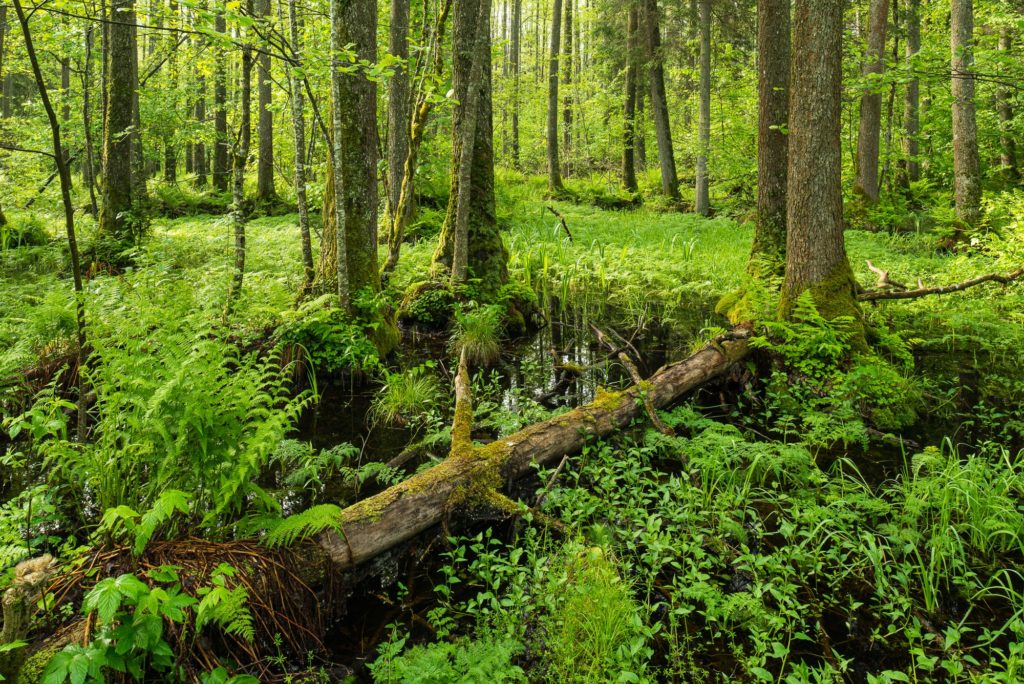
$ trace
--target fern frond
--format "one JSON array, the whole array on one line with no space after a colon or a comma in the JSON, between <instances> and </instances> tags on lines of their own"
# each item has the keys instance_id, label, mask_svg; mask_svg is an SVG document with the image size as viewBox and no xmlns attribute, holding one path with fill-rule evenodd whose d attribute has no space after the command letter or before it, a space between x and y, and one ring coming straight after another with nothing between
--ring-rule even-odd
<instances>
[{"instance_id":1,"label":"fern frond","mask_svg":"<svg viewBox=\"0 0 1024 684\"><path fill-rule=\"evenodd\" d=\"M340 530L340 520L341 508L332 504L320 504L312 507L302 512L283 519L267 531L264 542L267 546L274 547L288 546L301 539L305 539L326 529Z\"/></svg>"}]
</instances>

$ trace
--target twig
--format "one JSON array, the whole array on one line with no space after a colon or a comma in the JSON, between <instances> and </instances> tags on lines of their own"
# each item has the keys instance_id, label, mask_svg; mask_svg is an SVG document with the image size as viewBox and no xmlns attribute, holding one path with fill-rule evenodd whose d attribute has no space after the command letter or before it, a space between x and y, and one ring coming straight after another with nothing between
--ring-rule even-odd
<instances>
[{"instance_id":1,"label":"twig","mask_svg":"<svg viewBox=\"0 0 1024 684\"><path fill-rule=\"evenodd\" d=\"M869 301L899 299L912 299L935 294L944 294L961 291L988 282L996 282L1004 285L1019 279L1024 275L1024 266L1006 275L991 273L967 280L960 283L929 288L920 287L920 281L918 289L897 291L871 291L862 293L857 296L857 301Z\"/></svg>"},{"instance_id":2,"label":"twig","mask_svg":"<svg viewBox=\"0 0 1024 684\"><path fill-rule=\"evenodd\" d=\"M644 404L645 409L654 427L663 434L670 436L675 436L674 430L661 420L647 392L641 391L640 395ZM642 389L643 380L635 364L625 352L619 352L617 356L620 362L626 369L635 385ZM594 325L590 325L600 343L610 349L614 349L614 345L610 341L607 335Z\"/></svg>"},{"instance_id":3,"label":"twig","mask_svg":"<svg viewBox=\"0 0 1024 684\"><path fill-rule=\"evenodd\" d=\"M545 487L537 497L533 506L535 509L539 509L545 498L550 491L559 475L560 475L570 457L567 453L562 459L549 479Z\"/></svg>"},{"instance_id":4,"label":"twig","mask_svg":"<svg viewBox=\"0 0 1024 684\"><path fill-rule=\"evenodd\" d=\"M552 206L548 205L546 208L558 218L560 222L562 227L567 235L570 241L573 242L574 240L569 228L566 220L563 215L559 212Z\"/></svg>"},{"instance_id":5,"label":"twig","mask_svg":"<svg viewBox=\"0 0 1024 684\"><path fill-rule=\"evenodd\" d=\"M907 290L906 286L900 283L891 280L889 272L877 267L868 259L866 262L869 269L878 276L878 280L876 284L876 289L881 290L892 290L890 289Z\"/></svg>"}]
</instances>

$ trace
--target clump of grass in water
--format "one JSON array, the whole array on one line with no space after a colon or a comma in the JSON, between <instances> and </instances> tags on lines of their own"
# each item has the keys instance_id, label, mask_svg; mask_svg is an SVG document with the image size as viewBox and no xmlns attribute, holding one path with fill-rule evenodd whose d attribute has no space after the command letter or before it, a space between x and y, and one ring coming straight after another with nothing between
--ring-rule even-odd
<instances>
[{"instance_id":1,"label":"clump of grass in water","mask_svg":"<svg viewBox=\"0 0 1024 684\"><path fill-rule=\"evenodd\" d=\"M497 361L500 356L500 339L502 323L502 307L492 305L463 311L455 313L455 331L450 344L451 351L458 357L465 351L468 364L478 366L488 366Z\"/></svg>"},{"instance_id":2,"label":"clump of grass in water","mask_svg":"<svg viewBox=\"0 0 1024 684\"><path fill-rule=\"evenodd\" d=\"M370 417L374 422L391 425L406 426L419 422L436 404L440 398L441 394L436 377L430 372L434 364L428 362L403 372L388 373L385 385L374 399L370 409Z\"/></svg>"}]
</instances>

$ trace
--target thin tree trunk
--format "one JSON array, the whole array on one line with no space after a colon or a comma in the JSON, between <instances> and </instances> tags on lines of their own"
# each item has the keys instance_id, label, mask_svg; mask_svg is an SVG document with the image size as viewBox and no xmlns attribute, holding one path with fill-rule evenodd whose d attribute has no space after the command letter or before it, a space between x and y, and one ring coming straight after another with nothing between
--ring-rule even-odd
<instances>
[{"instance_id":1,"label":"thin tree trunk","mask_svg":"<svg viewBox=\"0 0 1024 684\"><path fill-rule=\"evenodd\" d=\"M225 50L221 47L216 47L214 78L214 125L215 129L212 172L214 189L218 192L225 192L228 188L228 179L229 175L228 162L229 143L227 125L227 75L228 59ZM222 34L227 34L225 15L223 7L216 7L215 32Z\"/></svg>"},{"instance_id":2,"label":"thin tree trunk","mask_svg":"<svg viewBox=\"0 0 1024 684\"><path fill-rule=\"evenodd\" d=\"M875 204L879 198L879 181L878 174L882 97L881 92L876 92L877 85L871 90L866 91L861 95L857 159L857 178L855 182L854 191L862 196L868 204ZM862 69L864 76L869 79L881 75L884 70L884 56L889 8L889 0L871 0L868 31L867 52Z\"/></svg>"},{"instance_id":3,"label":"thin tree trunk","mask_svg":"<svg viewBox=\"0 0 1024 684\"><path fill-rule=\"evenodd\" d=\"M799 296L808 290L821 315L828 319L849 315L860 321L859 308L855 299L857 285L846 255L843 233L843 202L841 182L842 37L844 0L797 0L795 6L792 79L790 101L788 166L787 239L785 280L780 308L785 316L791 313ZM862 334L856 342L865 347Z\"/></svg>"},{"instance_id":4,"label":"thin tree trunk","mask_svg":"<svg viewBox=\"0 0 1024 684\"><path fill-rule=\"evenodd\" d=\"M563 0L564 6L564 16L563 41L564 45L562 63L563 105L563 137L561 153L564 160L563 169L563 176L569 176L571 172L573 110L572 109L573 56L573 8L574 0Z\"/></svg>"},{"instance_id":5,"label":"thin tree trunk","mask_svg":"<svg viewBox=\"0 0 1024 684\"><path fill-rule=\"evenodd\" d=\"M391 7L389 39L389 53L403 61L388 80L388 92L387 115L388 119L387 138L387 207L386 216L390 224L394 222L394 213L399 203L405 161L409 150L410 128L410 82L408 41L410 14L409 0L393 0Z\"/></svg>"},{"instance_id":6,"label":"thin tree trunk","mask_svg":"<svg viewBox=\"0 0 1024 684\"><path fill-rule=\"evenodd\" d=\"M919 146L920 114L920 82L912 73L906 85L903 120L904 135L903 142L904 159L902 163L901 184L908 189L911 183L920 180ZM920 0L906 0L906 60L913 68L913 62L921 47L920 18Z\"/></svg>"},{"instance_id":7,"label":"thin tree trunk","mask_svg":"<svg viewBox=\"0 0 1024 684\"><path fill-rule=\"evenodd\" d=\"M132 125L130 134L131 142L131 154L133 195L136 203L147 195L147 172L144 155L142 135L141 116L139 97L139 61L137 15L133 15L132 23L129 28L132 44L130 67L131 73L131 107Z\"/></svg>"},{"instance_id":8,"label":"thin tree trunk","mask_svg":"<svg viewBox=\"0 0 1024 684\"><path fill-rule=\"evenodd\" d=\"M954 166L954 192L957 216L963 226L969 228L977 226L981 217L981 182L975 106L975 85L973 71L973 31L974 27L973 0L951 0L951 61L953 102L952 115Z\"/></svg>"},{"instance_id":9,"label":"thin tree trunk","mask_svg":"<svg viewBox=\"0 0 1024 684\"><path fill-rule=\"evenodd\" d=\"M246 225L247 217L244 205L244 188L245 172L249 157L251 140L251 82L253 63L252 48L246 36L242 45L240 83L240 122L237 142L233 149L232 204L231 214L234 239L234 258L233 275L227 299L227 314L230 314L243 286L246 251ZM246 0L245 12L251 17L253 13L253 0Z\"/></svg>"},{"instance_id":10,"label":"thin tree trunk","mask_svg":"<svg viewBox=\"0 0 1024 684\"><path fill-rule=\"evenodd\" d=\"M83 179L88 188L90 197L90 212L93 217L98 217L99 211L96 195L96 166L94 156L94 144L92 132L92 112L91 95L93 36L94 27L90 23L85 30L85 49L82 79L83 107L83 126L85 141L85 153L83 161Z\"/></svg>"},{"instance_id":11,"label":"thin tree trunk","mask_svg":"<svg viewBox=\"0 0 1024 684\"><path fill-rule=\"evenodd\" d=\"M700 0L699 10L700 36L700 69L698 135L698 151L696 163L695 212L707 216L710 212L708 168L708 159L710 143L711 57L711 0Z\"/></svg>"},{"instance_id":12,"label":"thin tree trunk","mask_svg":"<svg viewBox=\"0 0 1024 684\"><path fill-rule=\"evenodd\" d=\"M758 5L758 89L759 93L757 222L748 270L754 277L779 276L784 272L786 239L788 139L785 129L789 119L791 20L790 15L790 0L762 0Z\"/></svg>"},{"instance_id":13,"label":"thin tree trunk","mask_svg":"<svg viewBox=\"0 0 1024 684\"><path fill-rule=\"evenodd\" d=\"M329 180L334 199L333 205L334 233L334 270L339 307L344 311L350 311L350 297L346 233L344 178L342 171L344 145L341 133L344 125L344 109L353 105L345 100L345 89L342 81L344 77L336 56L331 62L331 92L332 114L331 169ZM331 40L331 50L334 55L340 54L346 46L342 0L330 0ZM327 207L325 202L324 213L325 223L327 218ZM324 239L328 238L326 229Z\"/></svg>"},{"instance_id":14,"label":"thin tree trunk","mask_svg":"<svg viewBox=\"0 0 1024 684\"><path fill-rule=\"evenodd\" d=\"M635 165L637 80L637 54L636 46L637 24L637 8L632 6L628 9L626 40L626 67L625 82L622 169L623 185L627 191L635 193L638 189Z\"/></svg>"},{"instance_id":15,"label":"thin tree trunk","mask_svg":"<svg viewBox=\"0 0 1024 684\"><path fill-rule=\"evenodd\" d=\"M640 68L638 62L637 71L636 102L634 122L634 138L636 167L643 172L647 167L646 144L646 132L647 126L645 113L646 89L644 85L644 71ZM637 31L640 31L639 11L638 18Z\"/></svg>"},{"instance_id":16,"label":"thin tree trunk","mask_svg":"<svg viewBox=\"0 0 1024 684\"><path fill-rule=\"evenodd\" d=\"M309 292L313 283L314 271L308 210L304 156L305 150L305 132L303 88L300 80L304 76L296 76L289 68L294 144L294 180L301 239L304 276L301 292L303 296ZM296 0L288 0L288 14L289 28L292 51L301 62L301 49L296 4Z\"/></svg>"},{"instance_id":17,"label":"thin tree trunk","mask_svg":"<svg viewBox=\"0 0 1024 684\"><path fill-rule=\"evenodd\" d=\"M513 11L511 31L511 63L513 83L511 135L511 154L514 169L520 169L520 144L519 121L520 97L520 71L522 7L522 0L513 0Z\"/></svg>"},{"instance_id":18,"label":"thin tree trunk","mask_svg":"<svg viewBox=\"0 0 1024 684\"><path fill-rule=\"evenodd\" d=\"M78 345L78 422L77 429L79 441L85 441L87 426L85 373L88 354L86 335L85 305L80 260L74 223L74 208L71 195L71 177L67 159L62 152L63 146L60 124L49 97L46 85L35 50L28 19L19 0L12 0L22 29L26 51L50 126L52 139L52 148L60 180L62 201L65 218L65 226L69 247L76 304L76 333Z\"/></svg>"},{"instance_id":19,"label":"thin tree trunk","mask_svg":"<svg viewBox=\"0 0 1024 684\"><path fill-rule=\"evenodd\" d=\"M1005 85L999 85L996 92L997 108L1000 123L1001 171L1005 179L1011 183L1017 183L1020 179L1017 163L1016 143L1011 130L1014 115L1010 97L1010 91ZM999 41L999 50L1009 56L1012 52L1012 35L1009 27L1004 27L1001 31Z\"/></svg>"},{"instance_id":20,"label":"thin tree trunk","mask_svg":"<svg viewBox=\"0 0 1024 684\"><path fill-rule=\"evenodd\" d=\"M657 0L644 0L645 6L644 17L646 50L649 67L647 75L650 87L651 110L655 126L663 193L672 200L680 200L665 84L659 24L659 13Z\"/></svg>"},{"instance_id":21,"label":"thin tree trunk","mask_svg":"<svg viewBox=\"0 0 1024 684\"><path fill-rule=\"evenodd\" d=\"M164 47L169 51L168 64L170 88L172 95L172 102L177 103L178 89L177 40L175 32L168 32ZM164 180L169 183L177 183L177 149L173 132L166 134L164 141ZM177 0L169 0L169 17L172 23L172 28L179 28L180 22Z\"/></svg>"},{"instance_id":22,"label":"thin tree trunk","mask_svg":"<svg viewBox=\"0 0 1024 684\"><path fill-rule=\"evenodd\" d=\"M558 110L560 30L561 26L562 0L553 0L553 5L550 39L549 76L547 122L547 155L548 159L549 191L554 194L563 192L564 188L561 175L558 133Z\"/></svg>"},{"instance_id":23,"label":"thin tree trunk","mask_svg":"<svg viewBox=\"0 0 1024 684\"><path fill-rule=\"evenodd\" d=\"M202 141L198 141L193 144L191 159L195 175L195 187L200 188L206 187L208 180L208 170L206 146ZM206 79L201 74L198 79L196 88L198 95L195 105L194 115L197 122L201 125L205 123L207 118L205 105ZM220 144L215 141L215 150Z\"/></svg>"},{"instance_id":24,"label":"thin tree trunk","mask_svg":"<svg viewBox=\"0 0 1024 684\"><path fill-rule=\"evenodd\" d=\"M270 108L272 104L272 91L270 54L268 50L261 50L257 58L258 100L258 143L257 182L256 201L260 203L272 202L276 197L274 177L273 113ZM258 19L265 22L269 20L271 0L257 0L255 7Z\"/></svg>"}]
</instances>

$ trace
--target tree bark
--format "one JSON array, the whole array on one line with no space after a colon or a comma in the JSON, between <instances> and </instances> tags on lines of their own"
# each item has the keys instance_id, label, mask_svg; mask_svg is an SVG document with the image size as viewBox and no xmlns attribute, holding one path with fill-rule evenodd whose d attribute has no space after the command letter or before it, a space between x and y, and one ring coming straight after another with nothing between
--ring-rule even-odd
<instances>
[{"instance_id":1,"label":"tree bark","mask_svg":"<svg viewBox=\"0 0 1024 684\"><path fill-rule=\"evenodd\" d=\"M627 191L634 193L638 191L635 163L637 80L637 56L636 52L637 18L637 9L631 6L628 10L626 40L626 64L625 83L622 169L623 185Z\"/></svg>"},{"instance_id":2,"label":"tree bark","mask_svg":"<svg viewBox=\"0 0 1024 684\"><path fill-rule=\"evenodd\" d=\"M301 293L305 295L312 288L314 273L306 187L305 158L305 131L303 85L300 81L306 77L297 75L289 68L294 145L294 180L299 221L304 276ZM301 46L299 34L296 0L288 0L288 11L289 31L292 51L301 62Z\"/></svg>"},{"instance_id":3,"label":"tree bark","mask_svg":"<svg viewBox=\"0 0 1024 684\"><path fill-rule=\"evenodd\" d=\"M900 183L909 190L910 183L920 180L919 146L920 118L920 82L912 73L906 85L904 104L903 124L904 132L903 145L904 159L901 163ZM921 48L920 17L920 0L906 0L906 59L912 69L914 60Z\"/></svg>"},{"instance_id":4,"label":"tree bark","mask_svg":"<svg viewBox=\"0 0 1024 684\"><path fill-rule=\"evenodd\" d=\"M699 96L698 151L696 163L695 212L707 216L710 212L708 168L708 159L710 143L711 58L711 0L700 0L699 10L700 36L700 75Z\"/></svg>"},{"instance_id":5,"label":"tree bark","mask_svg":"<svg viewBox=\"0 0 1024 684\"><path fill-rule=\"evenodd\" d=\"M573 73L573 10L574 0L563 0L564 6L563 48L562 67L563 102L562 129L563 136L561 154L564 161L563 166L563 176L571 175L572 135L573 113L572 109L573 101L572 91Z\"/></svg>"},{"instance_id":6,"label":"tree bark","mask_svg":"<svg viewBox=\"0 0 1024 684\"><path fill-rule=\"evenodd\" d=\"M759 96L757 221L748 272L755 277L781 276L784 272L786 237L788 138L786 130L789 117L791 21L790 12L790 0L762 0L758 5L758 90Z\"/></svg>"},{"instance_id":7,"label":"tree bark","mask_svg":"<svg viewBox=\"0 0 1024 684\"><path fill-rule=\"evenodd\" d=\"M1010 90L1004 85L998 85L996 92L996 103L1000 126L1000 170L1004 178L1011 183L1019 183L1020 175L1017 165L1016 143L1011 128L1014 116ZM1005 26L1001 31L998 45L1000 52L1004 53L1008 60L1013 50L1011 29Z\"/></svg>"},{"instance_id":8,"label":"tree bark","mask_svg":"<svg viewBox=\"0 0 1024 684\"><path fill-rule=\"evenodd\" d=\"M672 200L680 200L665 84L659 24L659 13L657 0L644 0L644 32L646 52L649 66L647 77L650 85L651 113L654 119L663 193Z\"/></svg>"},{"instance_id":9,"label":"tree bark","mask_svg":"<svg viewBox=\"0 0 1024 684\"><path fill-rule=\"evenodd\" d=\"M843 203L841 181L841 141L843 0L797 0L795 7L792 82L791 86L788 163L787 242L785 278L780 306L782 315L788 316L802 292L809 291L820 313L827 319L848 315L860 321L860 312L855 299L857 287L846 254L843 233ZM865 346L862 333L857 346Z\"/></svg>"},{"instance_id":10,"label":"tree bark","mask_svg":"<svg viewBox=\"0 0 1024 684\"><path fill-rule=\"evenodd\" d=\"M134 12L128 28L132 44L130 65L131 75L131 107L132 125L130 131L132 172L131 176L133 197L136 203L147 196L147 171L145 161L142 136L141 113L139 98L139 93L138 16Z\"/></svg>"},{"instance_id":11,"label":"tree bark","mask_svg":"<svg viewBox=\"0 0 1024 684\"><path fill-rule=\"evenodd\" d=\"M973 0L951 0L951 59L953 106L952 115L954 166L954 192L957 216L963 227L969 228L977 226L981 217L981 182L975 106L975 85L973 72L973 31L974 27Z\"/></svg>"},{"instance_id":12,"label":"tree bark","mask_svg":"<svg viewBox=\"0 0 1024 684\"><path fill-rule=\"evenodd\" d=\"M411 114L408 37L409 29L409 0L393 0L391 6L389 40L389 53L403 61L388 80L387 126L387 207L386 216L389 223L394 223L394 213L399 204L405 161L409 151ZM412 207L410 202L406 211Z\"/></svg>"},{"instance_id":13,"label":"tree bark","mask_svg":"<svg viewBox=\"0 0 1024 684\"><path fill-rule=\"evenodd\" d=\"M194 185L198 188L206 187L208 180L208 170L206 146L201 140L195 142L192 148L192 167L195 173ZM204 76L199 76L196 89L198 94L195 104L194 114L196 121L202 125L206 120L206 80ZM215 151L219 145L215 142Z\"/></svg>"},{"instance_id":14,"label":"tree bark","mask_svg":"<svg viewBox=\"0 0 1024 684\"><path fill-rule=\"evenodd\" d=\"M233 275L227 299L227 313L230 314L243 286L246 251L246 229L247 215L244 205L244 189L245 173L249 158L251 141L251 101L253 57L251 44L246 36L242 46L239 96L240 120L238 137L232 151L232 205L231 212L234 240L234 260ZM247 0L245 6L246 14L251 17L253 12L253 0Z\"/></svg>"},{"instance_id":15,"label":"tree bark","mask_svg":"<svg viewBox=\"0 0 1024 684\"><path fill-rule=\"evenodd\" d=\"M227 122L227 75L228 59L225 50L217 46L215 59L214 82L214 142L212 171L214 191L221 192L227 191L229 174L228 163L229 144ZM223 6L216 8L215 25L215 32L222 34L227 34L226 21Z\"/></svg>"},{"instance_id":16,"label":"tree bark","mask_svg":"<svg viewBox=\"0 0 1024 684\"><path fill-rule=\"evenodd\" d=\"M882 97L881 92L867 90L861 95L857 158L857 176L853 190L869 204L877 203L879 196L879 179L878 174ZM871 0L867 44L867 51L862 69L863 75L868 79L882 74L884 70L884 58L889 8L889 0Z\"/></svg>"},{"instance_id":17,"label":"tree bark","mask_svg":"<svg viewBox=\"0 0 1024 684\"><path fill-rule=\"evenodd\" d=\"M96 196L96 167L94 155L94 146L92 126L92 110L91 93L92 73L93 35L94 27L90 25L85 28L85 39L82 81L83 109L83 127L85 142L85 151L82 170L83 180L88 187L90 200L90 213L94 218L98 218L99 208ZM2 46L0 46L0 54L2 54Z\"/></svg>"},{"instance_id":18,"label":"tree bark","mask_svg":"<svg viewBox=\"0 0 1024 684\"><path fill-rule=\"evenodd\" d=\"M164 138L164 180L169 183L177 183L177 149L174 132L170 132ZM174 32L168 32L164 47L169 51L168 64L170 90L173 98L172 102L177 102L178 84L177 46L177 39ZM178 15L179 11L177 0L169 0L169 15L172 22L172 28L178 28L180 23Z\"/></svg>"},{"instance_id":19,"label":"tree bark","mask_svg":"<svg viewBox=\"0 0 1024 684\"><path fill-rule=\"evenodd\" d=\"M99 235L117 242L134 243L139 236L137 228L139 224L130 218L134 199L132 178L133 168L132 160L133 94L135 87L132 78L134 72L130 67L135 49L134 33L130 25L135 21L134 0L110 0L111 15L117 17L119 21L109 24L108 31L106 107L103 146L103 183L102 204L98 225Z\"/></svg>"},{"instance_id":20,"label":"tree bark","mask_svg":"<svg viewBox=\"0 0 1024 684\"><path fill-rule=\"evenodd\" d=\"M511 129L511 155L514 169L520 169L520 145L519 122L520 96L520 70L522 15L522 0L513 0L513 11L511 31L511 64L513 84Z\"/></svg>"},{"instance_id":21,"label":"tree bark","mask_svg":"<svg viewBox=\"0 0 1024 684\"><path fill-rule=\"evenodd\" d=\"M661 368L642 387L634 386L621 392L601 393L593 403L534 425L482 447L460 444L445 461L399 484L343 510L338 521L341 533L330 531L320 536L320 546L341 569L356 566L440 523L453 505L494 497L498 487L529 472L534 464L546 464L578 451L592 438L606 436L630 423L644 412L643 394L649 397L654 407L662 408L700 386L723 375L749 354L747 329L737 329L687 359ZM453 437L462 425L453 423ZM462 387L463 401L467 390Z\"/></svg>"},{"instance_id":22,"label":"tree bark","mask_svg":"<svg viewBox=\"0 0 1024 684\"><path fill-rule=\"evenodd\" d=\"M269 50L261 50L257 58L258 100L258 144L257 181L256 202L261 203L272 202L276 197L274 178L273 114L270 108L272 103L271 63ZM265 22L269 19L271 0L256 0L255 8L258 19Z\"/></svg>"},{"instance_id":23,"label":"tree bark","mask_svg":"<svg viewBox=\"0 0 1024 684\"><path fill-rule=\"evenodd\" d=\"M490 0L456 0L453 9L453 86L458 103L453 114L453 173L446 216L433 257L434 273L453 273L453 268L460 211L466 218L466 261L468 273L479 280L481 290L489 295L506 283L508 254L498 229L495 210L491 67L489 37ZM484 41L483 47L476 42L478 20L483 23L479 33ZM473 144L469 150L465 146L471 125L473 132ZM469 187L465 185L465 170L468 166ZM554 113L558 114L556 98ZM557 81L557 66L553 72ZM477 110L475 114L470 110L475 106Z\"/></svg>"},{"instance_id":24,"label":"tree bark","mask_svg":"<svg viewBox=\"0 0 1024 684\"><path fill-rule=\"evenodd\" d=\"M330 280L337 284L340 306L350 310L352 297L361 291L380 292L377 258L377 177L378 137L376 125L377 101L376 84L360 69L352 73L337 71L332 76L332 143L334 151L325 192L323 242L333 238L335 249L333 269L321 259L320 265L330 269ZM376 3L372 0L332 1L332 43L338 53L347 45L353 44L357 59L376 64Z\"/></svg>"},{"instance_id":25,"label":"tree bark","mask_svg":"<svg viewBox=\"0 0 1024 684\"><path fill-rule=\"evenodd\" d=\"M558 133L558 110L560 30L561 26L562 0L553 0L553 5L550 38L549 76L547 123L547 155L548 159L549 191L553 194L561 193L564 189L561 175Z\"/></svg>"}]
</instances>

